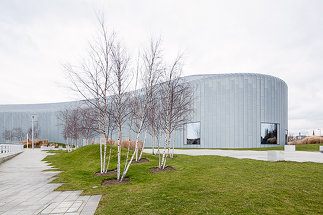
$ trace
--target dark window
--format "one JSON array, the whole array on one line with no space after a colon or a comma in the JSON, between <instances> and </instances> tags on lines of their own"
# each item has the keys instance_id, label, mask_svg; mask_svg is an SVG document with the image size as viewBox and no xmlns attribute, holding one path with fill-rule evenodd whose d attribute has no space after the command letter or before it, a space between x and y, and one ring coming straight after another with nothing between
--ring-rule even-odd
<instances>
[{"instance_id":1,"label":"dark window","mask_svg":"<svg viewBox=\"0 0 323 215\"><path fill-rule=\"evenodd\" d=\"M196 122L194 123L190 123L186 124L187 137L187 141L186 144L200 144L200 122Z\"/></svg>"},{"instance_id":2,"label":"dark window","mask_svg":"<svg viewBox=\"0 0 323 215\"><path fill-rule=\"evenodd\" d=\"M279 144L278 137L278 123L261 123L261 144Z\"/></svg>"}]
</instances>

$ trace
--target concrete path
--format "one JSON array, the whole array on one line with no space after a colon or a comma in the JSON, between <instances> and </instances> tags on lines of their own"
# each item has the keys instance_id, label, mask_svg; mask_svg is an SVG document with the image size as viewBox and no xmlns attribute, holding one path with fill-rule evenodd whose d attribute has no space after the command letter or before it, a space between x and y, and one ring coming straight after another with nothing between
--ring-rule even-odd
<instances>
[{"instance_id":1,"label":"concrete path","mask_svg":"<svg viewBox=\"0 0 323 215\"><path fill-rule=\"evenodd\" d=\"M45 215L53 214L58 215L74 215L78 214L87 215L94 214L101 197L100 195L90 196L79 196L83 191L53 191L62 184L49 183L58 172L58 171L41 171L50 168L46 163L41 160L48 155L47 153L36 149L33 150L29 149L0 165L0 214L3 215L34 215L38 214Z\"/></svg>"},{"instance_id":2,"label":"concrete path","mask_svg":"<svg viewBox=\"0 0 323 215\"><path fill-rule=\"evenodd\" d=\"M201 155L214 155L244 159L249 159L262 160L267 161L268 159L267 155L268 151L260 151L238 150L223 150L201 149L184 149L186 150L175 149L174 153L176 154L180 154L196 156ZM282 151L284 152L284 159L285 161L308 162L312 162L323 163L323 153L319 152L308 152L304 151L286 152ZM149 153L153 152L152 151L151 149L145 149L144 152Z\"/></svg>"}]
</instances>

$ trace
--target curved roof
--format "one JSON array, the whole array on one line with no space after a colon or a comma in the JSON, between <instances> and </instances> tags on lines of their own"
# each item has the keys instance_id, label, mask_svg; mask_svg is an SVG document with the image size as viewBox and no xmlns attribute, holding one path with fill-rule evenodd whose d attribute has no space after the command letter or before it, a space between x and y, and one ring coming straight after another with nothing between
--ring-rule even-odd
<instances>
[{"instance_id":1,"label":"curved roof","mask_svg":"<svg viewBox=\"0 0 323 215\"><path fill-rule=\"evenodd\" d=\"M73 106L78 104L82 101L73 101L69 102L48 103L30 104L14 104L0 105L0 112L23 112L44 111L58 111L64 109L64 108ZM262 74L254 73L228 73L226 74L209 74L193 75L182 77L187 81L195 81L212 78L227 77L265 77L275 79L283 83L287 86L287 84L281 79L274 76Z\"/></svg>"},{"instance_id":2,"label":"curved roof","mask_svg":"<svg viewBox=\"0 0 323 215\"><path fill-rule=\"evenodd\" d=\"M195 75L185 76L184 79L186 79L188 81L192 81L204 79L210 78L227 77L237 77L241 76L246 77L255 77L253 76L260 77L265 77L274 79L282 82L287 86L286 82L283 80L277 77L269 75L257 73L227 73L223 74L207 74Z\"/></svg>"}]
</instances>

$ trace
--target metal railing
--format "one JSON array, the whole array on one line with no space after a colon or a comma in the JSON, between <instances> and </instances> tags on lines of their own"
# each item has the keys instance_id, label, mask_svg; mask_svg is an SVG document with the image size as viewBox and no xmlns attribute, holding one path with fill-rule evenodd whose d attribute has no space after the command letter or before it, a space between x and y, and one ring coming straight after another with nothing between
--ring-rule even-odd
<instances>
[{"instance_id":1,"label":"metal railing","mask_svg":"<svg viewBox=\"0 0 323 215\"><path fill-rule=\"evenodd\" d=\"M24 147L24 145L23 144L15 143L9 144L7 143L3 144L5 143L0 143L0 154L15 153L17 153L23 151Z\"/></svg>"}]
</instances>

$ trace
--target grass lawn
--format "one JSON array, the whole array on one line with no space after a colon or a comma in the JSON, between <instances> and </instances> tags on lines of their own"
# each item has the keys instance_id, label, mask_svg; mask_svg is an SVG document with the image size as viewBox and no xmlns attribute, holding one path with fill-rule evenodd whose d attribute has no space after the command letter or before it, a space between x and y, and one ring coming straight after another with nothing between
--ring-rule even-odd
<instances>
[{"instance_id":1,"label":"grass lawn","mask_svg":"<svg viewBox=\"0 0 323 215\"><path fill-rule=\"evenodd\" d=\"M176 159L168 159L167 164L176 167L176 171L156 173L150 173L149 168L158 166L158 156L145 154L144 157L150 159L148 163L135 164L131 166L128 175L131 179L131 183L101 187L101 182L106 178L112 178L116 176L107 176L93 177L94 173L100 171L99 145L89 145L69 153L62 151L55 155L46 156L45 160L50 162L56 167L63 171L55 181L65 183L57 190L84 190L83 194L99 194L103 195L98 208L96 214L200 214L323 214L323 164L315 163L280 162L270 162L214 156L194 156L178 155ZM113 157L111 169L116 168L116 157ZM91 188L96 185L99 188Z\"/></svg>"},{"instance_id":2,"label":"grass lawn","mask_svg":"<svg viewBox=\"0 0 323 215\"><path fill-rule=\"evenodd\" d=\"M261 151L278 150L284 150L284 148L283 146L279 146L277 147L272 147L254 148L198 148L200 149L204 149L221 150L248 150ZM306 144L304 145L296 145L296 151L319 151L319 146L323 146L323 144ZM175 148L178 149L183 149L187 150L198 149L196 148Z\"/></svg>"},{"instance_id":3,"label":"grass lawn","mask_svg":"<svg viewBox=\"0 0 323 215\"><path fill-rule=\"evenodd\" d=\"M323 144L306 144L304 145L296 145L296 151L319 151L319 146L323 146ZM277 150L284 150L284 147L282 146L277 146L279 147L275 147L257 148L242 148L228 149L230 148L222 149L223 150L251 150L260 151Z\"/></svg>"}]
</instances>

